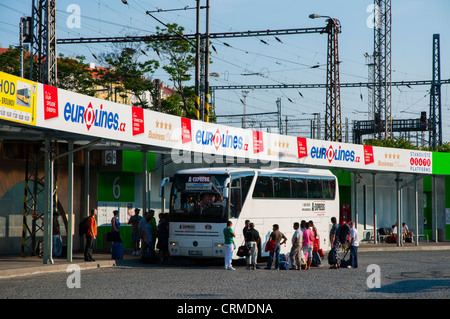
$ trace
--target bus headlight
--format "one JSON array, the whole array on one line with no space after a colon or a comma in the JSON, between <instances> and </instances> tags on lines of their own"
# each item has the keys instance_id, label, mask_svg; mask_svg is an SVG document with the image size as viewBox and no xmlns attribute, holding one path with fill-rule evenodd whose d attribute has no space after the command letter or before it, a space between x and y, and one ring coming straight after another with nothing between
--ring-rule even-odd
<instances>
[{"instance_id":1,"label":"bus headlight","mask_svg":"<svg viewBox=\"0 0 450 319\"><path fill-rule=\"evenodd\" d=\"M171 254L177 254L179 253L178 246L178 242L169 242L169 245Z\"/></svg>"}]
</instances>

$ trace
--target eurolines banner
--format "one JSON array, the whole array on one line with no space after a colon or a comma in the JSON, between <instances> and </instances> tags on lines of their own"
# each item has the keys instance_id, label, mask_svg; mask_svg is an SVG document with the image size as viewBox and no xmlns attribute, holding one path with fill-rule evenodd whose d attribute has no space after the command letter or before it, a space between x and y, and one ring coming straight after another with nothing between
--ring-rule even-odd
<instances>
[{"instance_id":1,"label":"eurolines banner","mask_svg":"<svg viewBox=\"0 0 450 319\"><path fill-rule=\"evenodd\" d=\"M355 169L397 172L427 174L431 174L432 170L432 152L380 147L333 142L296 137L296 141L291 137L275 135L271 137L272 145L289 145L289 148L282 153L273 153L278 155L282 154L288 162L294 162L293 158L297 155L297 163L334 168L351 168Z\"/></svg>"},{"instance_id":2,"label":"eurolines banner","mask_svg":"<svg viewBox=\"0 0 450 319\"><path fill-rule=\"evenodd\" d=\"M432 174L432 152L378 147L318 140L227 126L199 121L116 103L40 84L35 83L1 73L0 90L1 95L0 118L16 121L22 120L28 124L36 126L94 137L161 147L174 150L184 150L216 156L235 157L274 163L283 162L323 168L343 168L372 171L380 171L425 174Z\"/></svg>"},{"instance_id":3,"label":"eurolines banner","mask_svg":"<svg viewBox=\"0 0 450 319\"><path fill-rule=\"evenodd\" d=\"M43 109L39 108L36 125L53 129L97 137L108 138L122 140L130 140L132 128L132 117L131 106L126 106L100 99L56 88L51 86L39 84L38 100L43 104Z\"/></svg>"}]
</instances>

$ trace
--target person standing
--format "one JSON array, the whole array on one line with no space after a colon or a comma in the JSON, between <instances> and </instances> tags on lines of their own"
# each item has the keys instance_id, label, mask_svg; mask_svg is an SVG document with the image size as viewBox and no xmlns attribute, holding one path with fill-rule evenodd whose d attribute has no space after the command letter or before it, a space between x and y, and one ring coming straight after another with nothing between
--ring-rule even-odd
<instances>
[{"instance_id":1,"label":"person standing","mask_svg":"<svg viewBox=\"0 0 450 319\"><path fill-rule=\"evenodd\" d=\"M300 258L300 246L302 242L303 238L302 240L303 235L298 222L293 223L294 232L292 238L292 245L291 250L289 256L290 256L292 268L291 269L295 270L299 270L301 269Z\"/></svg>"},{"instance_id":2,"label":"person standing","mask_svg":"<svg viewBox=\"0 0 450 319\"><path fill-rule=\"evenodd\" d=\"M120 235L120 227L119 216L119 212L118 210L114 210L113 212L113 216L111 220L111 224L112 228L111 232L112 234L112 239L113 243L118 242L122 242Z\"/></svg>"},{"instance_id":3,"label":"person standing","mask_svg":"<svg viewBox=\"0 0 450 319\"><path fill-rule=\"evenodd\" d=\"M236 269L232 267L231 261L232 263L233 247L234 239L235 235L232 228L232 222L228 221L226 226L223 231L224 236L225 254L225 269L230 270L234 270Z\"/></svg>"},{"instance_id":4,"label":"person standing","mask_svg":"<svg viewBox=\"0 0 450 319\"><path fill-rule=\"evenodd\" d=\"M331 251L330 249L328 260L330 265L330 269L338 269L339 267L339 263L337 253L339 246L339 239L338 232L339 226L337 223L336 217L331 217L332 227L330 231L330 239Z\"/></svg>"},{"instance_id":5,"label":"person standing","mask_svg":"<svg viewBox=\"0 0 450 319\"><path fill-rule=\"evenodd\" d=\"M270 270L273 262L274 256L275 258L275 269L279 270L279 266L280 262L279 258L281 246L282 245L287 241L287 239L285 235L279 231L279 227L278 223L273 225L273 230L270 236L270 240L271 239L275 242L275 246L274 250L270 252L269 257L269 258L266 269Z\"/></svg>"},{"instance_id":6,"label":"person standing","mask_svg":"<svg viewBox=\"0 0 450 319\"><path fill-rule=\"evenodd\" d=\"M257 250L259 239L259 233L255 228L255 224L250 222L249 225L249 229L245 234L245 239L246 243L249 248L249 256L246 257L247 269L251 269L255 270L256 268L256 260L258 252L258 248Z\"/></svg>"},{"instance_id":7,"label":"person standing","mask_svg":"<svg viewBox=\"0 0 450 319\"><path fill-rule=\"evenodd\" d=\"M320 255L319 256L320 242L319 235L317 229L314 224L312 220L309 221L310 227L314 234L313 249L313 266L316 266L321 267L322 265L322 261Z\"/></svg>"},{"instance_id":8,"label":"person standing","mask_svg":"<svg viewBox=\"0 0 450 319\"><path fill-rule=\"evenodd\" d=\"M143 228L143 234L144 240L145 246L144 244L143 250L147 252L147 253L151 253L152 251L151 246L152 248L152 239L153 241L152 232L152 223L150 214L147 214L147 222Z\"/></svg>"},{"instance_id":9,"label":"person standing","mask_svg":"<svg viewBox=\"0 0 450 319\"><path fill-rule=\"evenodd\" d=\"M136 256L138 256L142 253L145 243L144 234L145 236L145 229L147 222L147 216L148 214L145 210L143 213L143 218L139 221L138 228L140 237L141 245L140 251L137 254L136 252Z\"/></svg>"},{"instance_id":10,"label":"person standing","mask_svg":"<svg viewBox=\"0 0 450 319\"><path fill-rule=\"evenodd\" d=\"M243 229L243 237L245 241L246 239L247 233L250 232L250 220L245 220L245 225ZM249 269L249 265L248 262L249 258L245 258L246 262L246 268Z\"/></svg>"},{"instance_id":11,"label":"person standing","mask_svg":"<svg viewBox=\"0 0 450 319\"><path fill-rule=\"evenodd\" d=\"M350 228L350 239L348 243L348 247L350 250L350 265L346 268L358 268L358 264L357 251L359 244L358 235L356 230L354 226L354 222L350 220L349 224Z\"/></svg>"},{"instance_id":12,"label":"person standing","mask_svg":"<svg viewBox=\"0 0 450 319\"><path fill-rule=\"evenodd\" d=\"M161 265L166 260L164 259L169 260L170 256L169 255L168 243L169 237L169 215L166 213L160 215L160 222L157 227L157 235L158 241L157 248L159 249L160 261ZM149 213L147 217L151 224L152 219Z\"/></svg>"},{"instance_id":13,"label":"person standing","mask_svg":"<svg viewBox=\"0 0 450 319\"><path fill-rule=\"evenodd\" d=\"M312 262L312 256L313 248L314 234L312 230L310 228L309 222L305 222L305 229L303 232L303 239L302 250L305 257L306 259L306 253L307 255L307 260L305 270L309 270Z\"/></svg>"},{"instance_id":14,"label":"person standing","mask_svg":"<svg viewBox=\"0 0 450 319\"><path fill-rule=\"evenodd\" d=\"M90 212L90 216L87 219L87 231L85 235L86 243L85 245L84 258L85 261L95 261L92 256L94 244L95 239L96 241L97 231L97 221L96 223L97 210L96 208L92 208Z\"/></svg>"},{"instance_id":15,"label":"person standing","mask_svg":"<svg viewBox=\"0 0 450 319\"><path fill-rule=\"evenodd\" d=\"M155 212L155 211L151 209L148 211L148 215L151 220L152 234L152 239L151 248L153 252L155 250L157 235L157 225L156 220L154 216Z\"/></svg>"},{"instance_id":16,"label":"person standing","mask_svg":"<svg viewBox=\"0 0 450 319\"><path fill-rule=\"evenodd\" d=\"M131 224L132 228L131 238L133 249L132 255L134 255L138 256L139 255L140 247L139 249L140 244L140 240L139 223L142 219L142 216L139 215L140 211L137 207L134 211L136 213L132 216L131 216L127 224Z\"/></svg>"}]
</instances>

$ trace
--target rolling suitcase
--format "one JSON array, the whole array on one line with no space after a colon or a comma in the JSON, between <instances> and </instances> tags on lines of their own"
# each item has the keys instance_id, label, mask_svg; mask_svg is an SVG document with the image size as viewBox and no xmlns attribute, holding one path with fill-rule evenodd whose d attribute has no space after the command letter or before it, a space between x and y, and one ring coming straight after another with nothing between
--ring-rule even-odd
<instances>
[{"instance_id":1,"label":"rolling suitcase","mask_svg":"<svg viewBox=\"0 0 450 319\"><path fill-rule=\"evenodd\" d=\"M141 260L142 263L147 264L152 264L156 263L156 256L155 251L150 248L149 246L145 246L142 251Z\"/></svg>"},{"instance_id":2,"label":"rolling suitcase","mask_svg":"<svg viewBox=\"0 0 450 319\"><path fill-rule=\"evenodd\" d=\"M349 251L349 249L346 249L345 253L343 257L340 262L340 267L343 268L347 268L347 266L351 265L350 263L350 259L346 260L345 259Z\"/></svg>"},{"instance_id":3,"label":"rolling suitcase","mask_svg":"<svg viewBox=\"0 0 450 319\"><path fill-rule=\"evenodd\" d=\"M115 260L119 259L123 259L123 244L120 242L114 242L112 246L112 259L116 259Z\"/></svg>"}]
</instances>

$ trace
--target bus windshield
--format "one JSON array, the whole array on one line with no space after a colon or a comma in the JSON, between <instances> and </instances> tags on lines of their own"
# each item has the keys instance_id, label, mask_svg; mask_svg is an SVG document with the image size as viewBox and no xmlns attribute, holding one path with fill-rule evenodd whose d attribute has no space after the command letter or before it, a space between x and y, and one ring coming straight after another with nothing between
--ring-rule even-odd
<instances>
[{"instance_id":1,"label":"bus windshield","mask_svg":"<svg viewBox=\"0 0 450 319\"><path fill-rule=\"evenodd\" d=\"M174 176L172 187L170 206L170 220L177 222L225 222L228 220L227 199L224 199L224 183L229 175L217 175L207 174L203 175L187 174L178 174Z\"/></svg>"}]
</instances>

